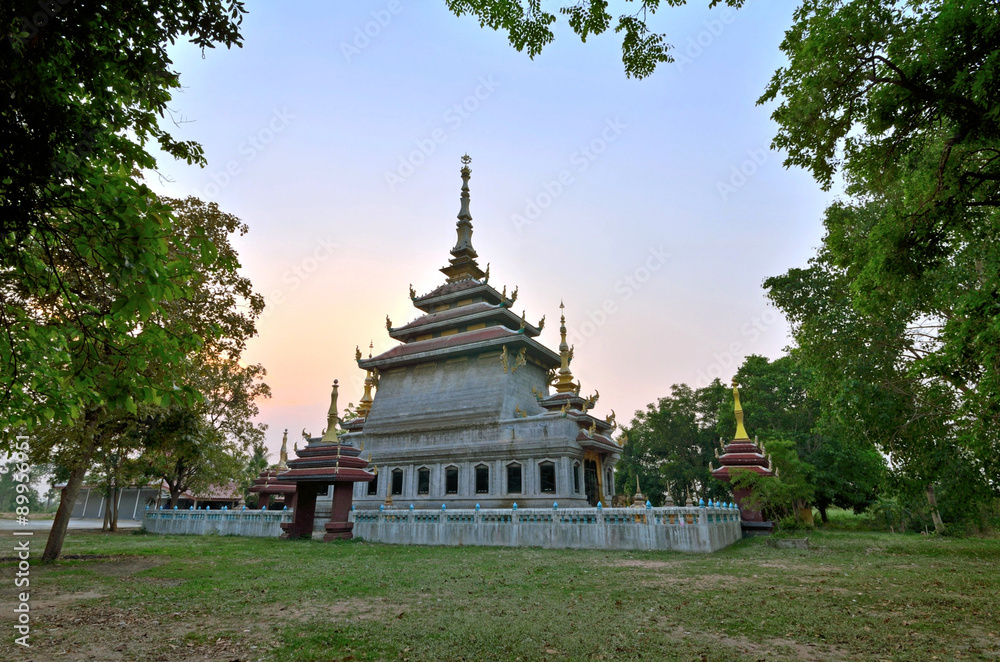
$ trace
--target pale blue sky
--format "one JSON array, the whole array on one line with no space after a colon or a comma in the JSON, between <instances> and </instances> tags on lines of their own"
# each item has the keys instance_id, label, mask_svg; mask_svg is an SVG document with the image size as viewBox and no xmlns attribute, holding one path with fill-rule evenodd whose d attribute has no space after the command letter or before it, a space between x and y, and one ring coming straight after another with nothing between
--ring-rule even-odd
<instances>
[{"instance_id":1,"label":"pale blue sky","mask_svg":"<svg viewBox=\"0 0 1000 662\"><path fill-rule=\"evenodd\" d=\"M270 424L269 446L276 450L282 430L318 432L324 425L330 382L340 378L343 405L360 397L362 374L353 364L354 346L374 340L376 353L395 345L385 334L385 314L398 326L417 316L406 295L409 282L422 294L442 282L458 209L460 155L471 154L474 244L494 284L521 287L516 308L533 320L548 315L543 341L558 345L558 303L563 298L577 350L573 367L586 393L601 389L600 414L614 407L622 423L678 381L698 385L717 374L727 381L748 352L777 357L788 342L786 325L764 299L762 279L805 263L821 239L821 212L831 199L804 172L782 168L783 155L767 150L777 128L756 101L783 58L777 47L791 21L792 3L751 2L741 11L707 10L707 0L681 9L664 8L652 22L675 46L678 60L641 82L624 77L618 35L607 34L583 44L565 28L535 61L511 49L505 37L449 13L441 1L248 3L244 49L227 52L175 48L175 62L185 88L172 103L177 135L202 143L210 165L204 170L162 160L160 172L173 180L157 188L173 196L196 194L243 218L251 232L237 242L248 275L269 300L269 310L245 358L266 365L275 398L262 406L261 421ZM354 42L365 28L374 36ZM418 161L411 172L399 165Z\"/></svg>"}]
</instances>

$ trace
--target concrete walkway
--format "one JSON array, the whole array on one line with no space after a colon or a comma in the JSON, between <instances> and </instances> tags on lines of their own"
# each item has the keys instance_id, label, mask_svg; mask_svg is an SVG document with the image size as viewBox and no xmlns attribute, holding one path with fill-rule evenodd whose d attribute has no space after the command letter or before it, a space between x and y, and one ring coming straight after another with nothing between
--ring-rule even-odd
<instances>
[{"instance_id":1,"label":"concrete walkway","mask_svg":"<svg viewBox=\"0 0 1000 662\"><path fill-rule=\"evenodd\" d=\"M4 534L18 530L42 531L47 532L51 529L53 519L28 520L27 524L23 525L12 519L0 519L0 534ZM69 530L100 530L103 525L103 519L78 519L71 519L68 526ZM118 529L138 529L142 524L141 520L134 520L118 519Z\"/></svg>"}]
</instances>

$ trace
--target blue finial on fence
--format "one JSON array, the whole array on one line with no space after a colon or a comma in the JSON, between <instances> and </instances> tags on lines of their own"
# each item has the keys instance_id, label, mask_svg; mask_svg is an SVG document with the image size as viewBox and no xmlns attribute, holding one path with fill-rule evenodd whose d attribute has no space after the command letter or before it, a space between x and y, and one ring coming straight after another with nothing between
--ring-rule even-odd
<instances>
[{"instance_id":1,"label":"blue finial on fence","mask_svg":"<svg viewBox=\"0 0 1000 662\"><path fill-rule=\"evenodd\" d=\"M596 507L598 510L602 510L603 508L603 506L601 502L599 501Z\"/></svg>"},{"instance_id":2,"label":"blue finial on fence","mask_svg":"<svg viewBox=\"0 0 1000 662\"><path fill-rule=\"evenodd\" d=\"M351 509L352 512L355 511L355 506L356 505L352 504Z\"/></svg>"},{"instance_id":3,"label":"blue finial on fence","mask_svg":"<svg viewBox=\"0 0 1000 662\"><path fill-rule=\"evenodd\" d=\"M267 509L267 504L263 505L261 509L262 511L266 511ZM352 507L353 509L353 506Z\"/></svg>"},{"instance_id":4,"label":"blue finial on fence","mask_svg":"<svg viewBox=\"0 0 1000 662\"><path fill-rule=\"evenodd\" d=\"M699 507L705 507L705 503L704 499L699 499Z\"/></svg>"},{"instance_id":5,"label":"blue finial on fence","mask_svg":"<svg viewBox=\"0 0 1000 662\"><path fill-rule=\"evenodd\" d=\"M446 510L446 504L444 503L442 503L441 509L442 511Z\"/></svg>"},{"instance_id":6,"label":"blue finial on fence","mask_svg":"<svg viewBox=\"0 0 1000 662\"><path fill-rule=\"evenodd\" d=\"M478 503L476 503L475 508L476 511L479 511L480 509L480 504Z\"/></svg>"},{"instance_id":7,"label":"blue finial on fence","mask_svg":"<svg viewBox=\"0 0 1000 662\"><path fill-rule=\"evenodd\" d=\"M512 510L517 510L518 508L517 504L515 501L512 506Z\"/></svg>"},{"instance_id":8,"label":"blue finial on fence","mask_svg":"<svg viewBox=\"0 0 1000 662\"><path fill-rule=\"evenodd\" d=\"M651 502L648 499L645 504L645 508L649 509L652 508Z\"/></svg>"},{"instance_id":9,"label":"blue finial on fence","mask_svg":"<svg viewBox=\"0 0 1000 662\"><path fill-rule=\"evenodd\" d=\"M283 507L283 511L287 511L288 510L288 506L287 505Z\"/></svg>"},{"instance_id":10,"label":"blue finial on fence","mask_svg":"<svg viewBox=\"0 0 1000 662\"><path fill-rule=\"evenodd\" d=\"M247 506L245 505L243 505L241 509L241 511L245 511L247 510Z\"/></svg>"},{"instance_id":11,"label":"blue finial on fence","mask_svg":"<svg viewBox=\"0 0 1000 662\"><path fill-rule=\"evenodd\" d=\"M558 504L557 502L553 502L553 510L558 510Z\"/></svg>"},{"instance_id":12,"label":"blue finial on fence","mask_svg":"<svg viewBox=\"0 0 1000 662\"><path fill-rule=\"evenodd\" d=\"M384 505L385 504L380 504L379 507L380 511L384 511L385 510Z\"/></svg>"},{"instance_id":13,"label":"blue finial on fence","mask_svg":"<svg viewBox=\"0 0 1000 662\"><path fill-rule=\"evenodd\" d=\"M409 506L409 510L412 511L414 510L414 505L411 503Z\"/></svg>"},{"instance_id":14,"label":"blue finial on fence","mask_svg":"<svg viewBox=\"0 0 1000 662\"><path fill-rule=\"evenodd\" d=\"M178 510L178 508L179 507L175 506L174 505L173 510L177 511L175 510Z\"/></svg>"}]
</instances>

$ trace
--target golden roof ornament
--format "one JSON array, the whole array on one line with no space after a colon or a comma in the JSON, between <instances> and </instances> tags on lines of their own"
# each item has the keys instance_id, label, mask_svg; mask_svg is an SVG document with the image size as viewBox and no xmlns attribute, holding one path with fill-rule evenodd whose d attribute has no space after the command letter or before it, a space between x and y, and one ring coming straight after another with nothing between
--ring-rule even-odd
<instances>
[{"instance_id":1,"label":"golden roof ornament","mask_svg":"<svg viewBox=\"0 0 1000 662\"><path fill-rule=\"evenodd\" d=\"M356 346L355 360L359 362L362 358L362 353L359 347L360 346Z\"/></svg>"},{"instance_id":2,"label":"golden roof ornament","mask_svg":"<svg viewBox=\"0 0 1000 662\"><path fill-rule=\"evenodd\" d=\"M311 433L308 433L304 427L301 433L302 437L308 441L312 437Z\"/></svg>"},{"instance_id":3,"label":"golden roof ornament","mask_svg":"<svg viewBox=\"0 0 1000 662\"><path fill-rule=\"evenodd\" d=\"M564 303L560 301L561 317L560 335L561 339L559 347L561 363L554 386L557 393L572 393L578 391L573 382L573 376L570 370L569 366L571 359L571 351L566 339L567 331L565 323L564 308Z\"/></svg>"},{"instance_id":4,"label":"golden roof ornament","mask_svg":"<svg viewBox=\"0 0 1000 662\"><path fill-rule=\"evenodd\" d=\"M471 213L469 209L470 200L469 181L472 172L469 166L471 159L466 153L461 159L463 166L460 172L463 182L461 193L461 205L456 226L457 236L457 241L451 252L452 257L449 261L449 265L440 270L448 277L447 282L455 282L467 279L481 280L486 274L479 267L476 261L478 256L472 245L472 236L473 230Z\"/></svg>"},{"instance_id":5,"label":"golden roof ornament","mask_svg":"<svg viewBox=\"0 0 1000 662\"><path fill-rule=\"evenodd\" d=\"M392 330L392 323L390 318L389 315L386 315L386 329L390 331Z\"/></svg>"},{"instance_id":6,"label":"golden roof ornament","mask_svg":"<svg viewBox=\"0 0 1000 662\"><path fill-rule=\"evenodd\" d=\"M543 317L542 317L537 325L538 330L541 331L544 329L545 322L546 318L544 314Z\"/></svg>"},{"instance_id":7,"label":"golden roof ornament","mask_svg":"<svg viewBox=\"0 0 1000 662\"><path fill-rule=\"evenodd\" d=\"M734 441L751 441L744 427L744 415L739 396L738 383L735 376L732 381L732 385L734 397L734 410L737 426Z\"/></svg>"},{"instance_id":8,"label":"golden roof ornament","mask_svg":"<svg viewBox=\"0 0 1000 662\"><path fill-rule=\"evenodd\" d=\"M487 266L485 271L483 280L484 284L488 284L489 279L490 275L490 264L488 261Z\"/></svg>"},{"instance_id":9,"label":"golden roof ornament","mask_svg":"<svg viewBox=\"0 0 1000 662\"><path fill-rule=\"evenodd\" d=\"M409 286L409 296L411 300L415 299L416 297L416 292L411 282Z\"/></svg>"},{"instance_id":10,"label":"golden roof ornament","mask_svg":"<svg viewBox=\"0 0 1000 662\"><path fill-rule=\"evenodd\" d=\"M328 410L327 423L327 428L321 439L322 442L337 442L337 429L339 421L337 406L339 384L339 380L335 379L332 386L331 397L331 403Z\"/></svg>"},{"instance_id":11,"label":"golden roof ornament","mask_svg":"<svg viewBox=\"0 0 1000 662\"><path fill-rule=\"evenodd\" d=\"M518 286L515 286L514 290L512 291L511 298L511 305L516 302L518 295Z\"/></svg>"},{"instance_id":12,"label":"golden roof ornament","mask_svg":"<svg viewBox=\"0 0 1000 662\"><path fill-rule=\"evenodd\" d=\"M364 382L364 392L356 411L359 417L366 419L370 412L373 400L371 393L371 390L374 382L372 370L367 370Z\"/></svg>"},{"instance_id":13,"label":"golden roof ornament","mask_svg":"<svg viewBox=\"0 0 1000 662\"><path fill-rule=\"evenodd\" d=\"M287 427L284 431L281 448L279 454L279 462L276 468L279 472L288 470L287 462L288 456L287 448L288 432Z\"/></svg>"}]
</instances>

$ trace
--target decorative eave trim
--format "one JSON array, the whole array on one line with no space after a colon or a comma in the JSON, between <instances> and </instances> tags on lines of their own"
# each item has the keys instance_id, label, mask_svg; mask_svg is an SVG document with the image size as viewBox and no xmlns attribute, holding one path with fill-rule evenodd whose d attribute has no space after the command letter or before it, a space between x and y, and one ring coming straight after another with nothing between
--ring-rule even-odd
<instances>
[{"instance_id":1,"label":"decorative eave trim","mask_svg":"<svg viewBox=\"0 0 1000 662\"><path fill-rule=\"evenodd\" d=\"M457 354L481 353L493 349L499 350L503 345L523 343L531 350L548 360L550 364L559 364L560 356L526 335L514 332L503 337L459 345L383 359L376 358L358 360L359 367L363 369L377 369L381 370L416 363L422 363L437 360Z\"/></svg>"}]
</instances>

